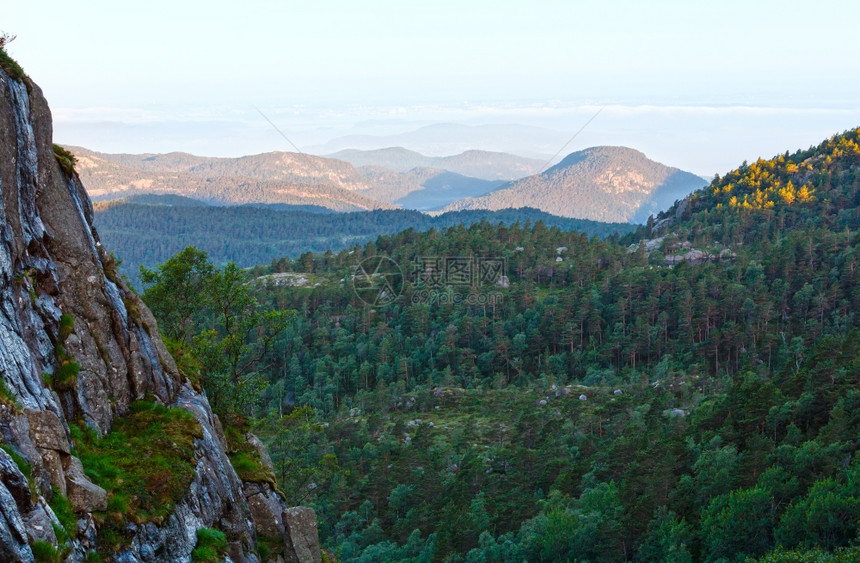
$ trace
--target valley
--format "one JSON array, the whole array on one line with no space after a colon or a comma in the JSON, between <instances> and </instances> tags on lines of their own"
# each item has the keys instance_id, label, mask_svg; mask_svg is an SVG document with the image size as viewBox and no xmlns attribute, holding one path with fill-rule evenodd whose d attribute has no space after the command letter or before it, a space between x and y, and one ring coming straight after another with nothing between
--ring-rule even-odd
<instances>
[{"instance_id":1,"label":"valley","mask_svg":"<svg viewBox=\"0 0 860 563\"><path fill-rule=\"evenodd\" d=\"M546 127L488 122L412 124L410 133L396 133L396 118L330 137L310 153L269 152L239 157L207 157L184 152L106 153L54 142L54 116L40 88L4 48L15 36L0 34L0 562L49 563L226 563L516 562L833 563L860 561L860 127L844 130L803 149L785 147L768 159L755 155L708 180L653 160L634 148L596 143L550 163L542 158L571 136ZM526 106L545 123L564 112L561 104L543 101ZM481 105L477 113L505 115L513 104ZM59 122L95 110L60 107ZM302 116L305 106L294 102L279 115ZM457 101L448 112L476 105ZM374 81L386 74L360 69Z\"/></svg>"},{"instance_id":2,"label":"valley","mask_svg":"<svg viewBox=\"0 0 860 563\"><path fill-rule=\"evenodd\" d=\"M444 229L454 225L479 223L530 224L540 223L566 230L578 230L593 236L603 237L631 232L636 227L626 223L607 223L558 217L530 208L498 211L456 211L434 216L407 210L378 210L370 212L333 213L290 206L221 206L181 205L155 205L133 202L112 201L95 203L94 220L105 244L114 251L121 260L120 271L135 280L141 265L153 267L188 246L194 246L207 252L215 263L223 264L232 261L245 268L268 264L286 257L295 259L306 253L335 252L374 240L381 235L390 236L407 229L419 232Z\"/></svg>"},{"instance_id":3,"label":"valley","mask_svg":"<svg viewBox=\"0 0 860 563\"><path fill-rule=\"evenodd\" d=\"M595 561L849 561L857 558L858 489L858 338L855 254L860 223L860 130L854 129L809 149L743 165L688 196L635 231L600 239L556 226L480 223L417 232L411 229L339 251L282 259L247 274L260 310L296 312L266 356L267 367L230 383L211 371L220 407L242 411L266 444L284 492L317 510L322 542L343 561L555 561L582 558ZM398 263L404 277L401 295L380 304L368 304L355 289L356 264L381 254ZM458 282L445 257L472 257L465 265L488 259L504 265L505 280ZM142 293L158 317L161 279ZM217 313L200 304L198 326L220 326ZM311 281L304 283L272 283L278 274Z\"/></svg>"}]
</instances>

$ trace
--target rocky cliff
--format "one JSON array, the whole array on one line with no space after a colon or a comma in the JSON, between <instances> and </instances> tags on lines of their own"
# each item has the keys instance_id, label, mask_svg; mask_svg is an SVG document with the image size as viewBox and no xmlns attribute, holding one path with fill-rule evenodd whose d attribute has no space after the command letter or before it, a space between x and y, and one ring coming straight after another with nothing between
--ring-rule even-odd
<instances>
[{"instance_id":1,"label":"rocky cliff","mask_svg":"<svg viewBox=\"0 0 860 563\"><path fill-rule=\"evenodd\" d=\"M115 264L92 225L92 206L67 154L52 144L51 112L38 86L7 64L0 69L0 364L0 561L93 560L132 562L191 561L202 527L223 532L222 542L210 549L220 560L256 562L267 553L270 560L319 561L315 522L306 509L290 509L268 483L243 483L230 463L222 430L204 395L180 374L160 339L153 315L115 273ZM164 435L140 448L140 458L125 468L116 453L123 443L118 428L132 427L126 422L135 412L150 436ZM166 482L163 509L143 509L147 489L158 490ZM152 475L145 472L153 460L188 468ZM185 450L172 433L177 420L189 445ZM143 475L140 482L122 482L122 475Z\"/></svg>"}]
</instances>

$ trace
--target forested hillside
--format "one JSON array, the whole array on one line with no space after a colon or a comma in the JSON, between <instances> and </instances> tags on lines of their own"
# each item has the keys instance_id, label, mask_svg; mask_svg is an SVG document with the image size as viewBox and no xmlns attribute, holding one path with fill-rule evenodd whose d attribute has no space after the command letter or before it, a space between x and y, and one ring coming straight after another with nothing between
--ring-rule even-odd
<instances>
[{"instance_id":1,"label":"forested hillside","mask_svg":"<svg viewBox=\"0 0 860 563\"><path fill-rule=\"evenodd\" d=\"M269 447L279 484L292 503L308 502L318 511L322 541L343 561L855 561L860 559L860 460L856 459L860 432L860 291L860 207L860 130L854 129L810 149L740 166L630 235L600 239L536 223L528 226L481 223L425 232L409 230L343 251L275 261L247 288L256 311L296 311L278 334L260 329L248 344L258 362L246 374L215 366L195 367L215 404L254 427ZM175 336L189 356L211 353L213 338L225 330L218 312L203 300L193 305ZM170 311L159 292L171 275L182 278L193 255L185 254L147 279L145 297L157 315ZM380 255L399 265L374 278ZM368 302L368 281L386 281L377 298ZM198 273L212 267L197 257ZM313 283L290 284L297 275Z\"/></svg>"},{"instance_id":2,"label":"forested hillside","mask_svg":"<svg viewBox=\"0 0 860 563\"><path fill-rule=\"evenodd\" d=\"M284 257L295 258L306 252L338 251L358 243L363 243L382 234L392 234L410 228L420 231L482 221L501 222L506 224L542 221L565 230L579 230L593 236L605 237L614 233L627 234L635 228L628 224L613 224L557 217L532 209L507 210L495 212L481 211L453 212L434 217L413 211L393 210L333 214L307 211L286 206L192 206L193 200L185 201L163 196L139 196L132 202L116 201L95 203L95 222L105 243L122 261L120 271L135 279L140 265L152 267L188 246L194 246L207 252L212 260L220 264L232 261L243 267L265 264ZM166 200L176 205L161 205Z\"/></svg>"}]
</instances>

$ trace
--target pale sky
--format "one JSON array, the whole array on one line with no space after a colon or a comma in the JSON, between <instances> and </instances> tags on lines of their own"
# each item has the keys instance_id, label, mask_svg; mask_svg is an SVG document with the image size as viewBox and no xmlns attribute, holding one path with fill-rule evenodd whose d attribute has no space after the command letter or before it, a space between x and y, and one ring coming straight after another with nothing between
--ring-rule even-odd
<instances>
[{"instance_id":1,"label":"pale sky","mask_svg":"<svg viewBox=\"0 0 860 563\"><path fill-rule=\"evenodd\" d=\"M259 108L303 150L325 152L339 136L404 134L432 123L537 125L549 131L543 146L510 146L521 152L550 155L602 106L602 112L564 152L599 144L630 145L656 160L704 175L727 171L741 162L815 144L832 134L860 125L860 52L856 40L860 3L854 1L779 2L603 1L339 1L148 1L31 2L0 0L0 29L19 36L7 49L43 89L55 114L55 140L109 152L166 152L177 150L207 155L235 155L291 149L254 108ZM500 148L476 138L474 148Z\"/></svg>"}]
</instances>

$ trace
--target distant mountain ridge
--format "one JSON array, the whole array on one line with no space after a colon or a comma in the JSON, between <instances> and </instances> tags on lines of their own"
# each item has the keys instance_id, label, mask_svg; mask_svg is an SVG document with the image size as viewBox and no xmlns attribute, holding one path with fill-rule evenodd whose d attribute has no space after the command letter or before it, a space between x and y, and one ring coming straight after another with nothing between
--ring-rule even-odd
<instances>
[{"instance_id":1,"label":"distant mountain ridge","mask_svg":"<svg viewBox=\"0 0 860 563\"><path fill-rule=\"evenodd\" d=\"M499 180L488 180L466 176L438 168L418 167L405 172L400 172L379 166L364 166L357 169L370 186L364 193L368 196L383 201L396 204L404 208L422 211L438 210L448 204L464 197L470 197L483 195L497 188L506 182Z\"/></svg>"},{"instance_id":2,"label":"distant mountain ridge","mask_svg":"<svg viewBox=\"0 0 860 563\"><path fill-rule=\"evenodd\" d=\"M641 152L623 147L594 147L567 156L562 162L542 173L506 182L499 178L533 171L540 168L541 162L503 153L472 151L446 157L430 157L401 148L338 153L359 163L380 162L393 168L380 165L356 165L342 160L299 153L272 152L235 158L209 158L184 153L152 154L104 154L78 147L70 147L78 159L77 168L91 198L102 201L154 195L191 198L212 205L258 204L296 206L341 212L404 208L422 211L476 209L498 210L509 208L533 207L558 216L610 222L644 222L649 215L663 210L707 182L697 176L650 160Z\"/></svg>"},{"instance_id":3,"label":"distant mountain ridge","mask_svg":"<svg viewBox=\"0 0 860 563\"><path fill-rule=\"evenodd\" d=\"M427 210L438 210L459 198L479 196L488 193L505 183L500 180L495 181L479 179L462 175L451 171L424 168L412 170L412 174L424 172L429 176L421 184L423 189L410 192L406 196L396 199L395 203L406 209Z\"/></svg>"},{"instance_id":4,"label":"distant mountain ridge","mask_svg":"<svg viewBox=\"0 0 860 563\"><path fill-rule=\"evenodd\" d=\"M380 166L357 166L341 160L298 153L273 152L236 158L210 158L177 152L165 154L106 154L79 147L69 147L78 159L78 169L90 196L96 201L124 199L149 195L185 197L216 205L275 204L321 208L342 212L402 207L419 210L438 209L457 199L485 194L501 185L504 181L472 177L439 167L419 166L404 171ZM461 170L473 169L486 176L508 176L532 165L531 160L507 154L470 151L453 157L434 158L412 153L406 156L410 162L434 163Z\"/></svg>"},{"instance_id":5,"label":"distant mountain ridge","mask_svg":"<svg viewBox=\"0 0 860 563\"><path fill-rule=\"evenodd\" d=\"M536 173L542 165L543 161L508 153L478 150L469 150L456 155L441 157L428 156L400 147L392 147L374 150L363 150L351 149L343 150L326 156L348 162L358 167L367 166L379 166L401 172L407 172L415 168L436 168L474 178L489 180L514 180Z\"/></svg>"},{"instance_id":6,"label":"distant mountain ridge","mask_svg":"<svg viewBox=\"0 0 860 563\"><path fill-rule=\"evenodd\" d=\"M707 181L696 175L652 161L639 151L625 147L600 146L587 149L570 154L558 164L542 173L511 182L483 196L463 199L445 206L444 210L479 209L497 210L507 208L534 207L546 212L561 216L602 221L644 223L649 216L667 208L693 191L706 185Z\"/></svg>"},{"instance_id":7,"label":"distant mountain ridge","mask_svg":"<svg viewBox=\"0 0 860 563\"><path fill-rule=\"evenodd\" d=\"M237 158L209 158L182 153L129 155L100 153L79 147L69 147L78 159L77 169L91 198L97 201L123 198L143 194L169 194L188 197L217 205L258 203L319 206L338 211L353 211L396 208L391 203L379 201L363 194L369 187L364 178L349 163L305 154L276 152Z\"/></svg>"},{"instance_id":8,"label":"distant mountain ridge","mask_svg":"<svg viewBox=\"0 0 860 563\"><path fill-rule=\"evenodd\" d=\"M400 133L381 135L348 135L333 139L324 144L307 147L306 150L315 154L328 154L347 149L374 150L389 147L404 147L423 154L439 156L457 154L477 148L483 150L517 154L534 158L545 158L555 153L569 137L569 133L536 126L513 124L488 124L470 125L458 123L436 123Z\"/></svg>"}]
</instances>

